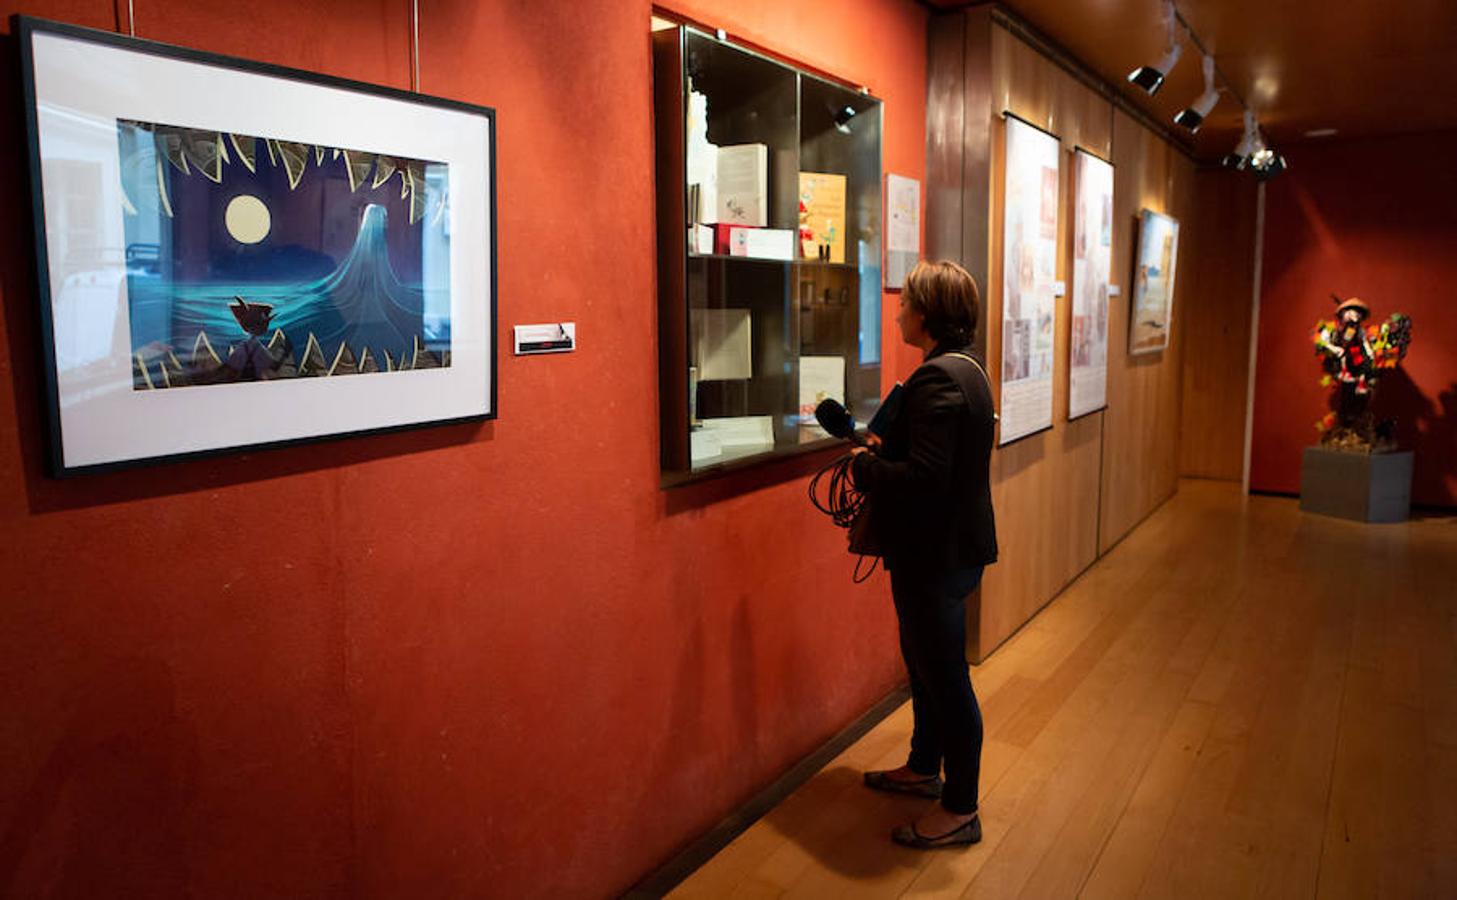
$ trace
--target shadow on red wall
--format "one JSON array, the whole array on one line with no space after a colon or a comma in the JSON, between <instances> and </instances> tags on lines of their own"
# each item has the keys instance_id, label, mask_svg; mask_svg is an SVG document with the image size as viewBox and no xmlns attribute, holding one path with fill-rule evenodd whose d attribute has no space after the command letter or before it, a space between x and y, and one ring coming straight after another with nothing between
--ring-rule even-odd
<instances>
[{"instance_id":1,"label":"shadow on red wall","mask_svg":"<svg viewBox=\"0 0 1457 900\"><path fill-rule=\"evenodd\" d=\"M1451 454L1457 451L1457 378L1439 392L1424 391L1404 369L1399 369L1383 377L1379 384L1375 406L1379 418L1395 419L1398 442L1401 447L1435 448L1437 458L1426 462L1452 464ZM1443 454L1439 448L1447 448Z\"/></svg>"},{"instance_id":2,"label":"shadow on red wall","mask_svg":"<svg viewBox=\"0 0 1457 900\"><path fill-rule=\"evenodd\" d=\"M1457 170L1449 164L1455 133L1436 133L1303 145L1290 150L1293 168L1268 185L1251 472L1252 489L1286 493L1298 492L1301 450L1318 439L1314 425L1328 403L1309 335L1316 321L1332 315L1331 293L1360 296L1371 305L1374 323L1401 311L1413 318L1412 348L1400 371L1383 376L1373 405L1378 417L1395 417L1402 445L1416 452L1413 494L1415 504L1457 506L1457 304L1452 303L1452 285L1457 283Z\"/></svg>"},{"instance_id":3,"label":"shadow on red wall","mask_svg":"<svg viewBox=\"0 0 1457 900\"><path fill-rule=\"evenodd\" d=\"M46 884L46 893L61 897L104 896L123 884L143 895L178 896L187 893L187 797L197 765L195 737L177 714L175 686L164 662L142 657L121 657L99 668L92 680L64 700L72 714L42 764L20 791L7 818L0 825L0 884L20 894Z\"/></svg>"}]
</instances>

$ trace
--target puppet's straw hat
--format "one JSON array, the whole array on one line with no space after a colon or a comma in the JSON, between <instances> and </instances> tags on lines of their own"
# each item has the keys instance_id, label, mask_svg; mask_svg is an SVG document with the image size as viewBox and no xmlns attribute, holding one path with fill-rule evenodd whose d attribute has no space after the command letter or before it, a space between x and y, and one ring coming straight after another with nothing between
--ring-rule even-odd
<instances>
[{"instance_id":1,"label":"puppet's straw hat","mask_svg":"<svg viewBox=\"0 0 1457 900\"><path fill-rule=\"evenodd\" d=\"M1359 311L1363 318L1368 317L1370 313L1369 307L1362 299L1355 297L1351 297L1339 303L1336 312L1338 317L1348 309L1355 309Z\"/></svg>"}]
</instances>

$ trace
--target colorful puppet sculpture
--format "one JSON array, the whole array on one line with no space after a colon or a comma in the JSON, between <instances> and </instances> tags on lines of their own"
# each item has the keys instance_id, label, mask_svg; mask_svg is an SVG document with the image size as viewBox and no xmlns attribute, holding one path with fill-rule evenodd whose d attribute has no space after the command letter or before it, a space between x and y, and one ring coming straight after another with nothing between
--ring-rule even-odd
<instances>
[{"instance_id":1,"label":"colorful puppet sculpture","mask_svg":"<svg viewBox=\"0 0 1457 900\"><path fill-rule=\"evenodd\" d=\"M1321 385L1332 387L1331 411L1315 425L1322 433L1322 444L1359 452L1372 452L1390 448L1393 422L1376 422L1370 410L1370 400L1381 370L1395 368L1406 355L1411 336L1411 320L1399 312L1379 326L1365 324L1371 312L1366 302L1354 297L1343 300L1333 295L1337 304L1336 319L1319 321L1313 333L1316 352L1326 373L1321 380Z\"/></svg>"}]
</instances>

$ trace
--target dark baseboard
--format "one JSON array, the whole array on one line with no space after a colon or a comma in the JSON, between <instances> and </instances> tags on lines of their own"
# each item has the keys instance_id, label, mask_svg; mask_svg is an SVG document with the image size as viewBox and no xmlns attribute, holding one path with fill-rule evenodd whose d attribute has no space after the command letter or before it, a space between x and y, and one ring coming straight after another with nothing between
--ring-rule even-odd
<instances>
[{"instance_id":1,"label":"dark baseboard","mask_svg":"<svg viewBox=\"0 0 1457 900\"><path fill-rule=\"evenodd\" d=\"M1447 505L1423 503L1415 502L1411 503L1412 518L1434 517L1445 518L1457 513L1457 505ZM1251 488L1249 493L1253 496L1261 496L1279 498L1299 499L1299 491L1292 491Z\"/></svg>"},{"instance_id":2,"label":"dark baseboard","mask_svg":"<svg viewBox=\"0 0 1457 900\"><path fill-rule=\"evenodd\" d=\"M1281 498L1290 498L1299 499L1299 491L1291 491L1267 489L1261 489L1251 488L1249 494L1253 496L1263 496Z\"/></svg>"},{"instance_id":3,"label":"dark baseboard","mask_svg":"<svg viewBox=\"0 0 1457 900\"><path fill-rule=\"evenodd\" d=\"M870 709L724 819L710 831L690 843L662 866L626 892L623 897L632 900L663 897L756 822L909 699L909 688L903 686L890 693Z\"/></svg>"}]
</instances>

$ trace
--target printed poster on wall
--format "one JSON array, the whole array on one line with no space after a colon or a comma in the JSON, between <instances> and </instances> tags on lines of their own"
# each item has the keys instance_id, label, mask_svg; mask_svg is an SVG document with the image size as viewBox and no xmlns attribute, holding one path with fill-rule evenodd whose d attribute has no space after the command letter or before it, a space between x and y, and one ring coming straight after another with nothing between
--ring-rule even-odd
<instances>
[{"instance_id":1,"label":"printed poster on wall","mask_svg":"<svg viewBox=\"0 0 1457 900\"><path fill-rule=\"evenodd\" d=\"M1070 350L1069 420L1106 407L1108 292L1110 268L1113 189L1113 168L1110 163L1079 149L1075 156L1076 200L1073 246L1072 296L1072 322Z\"/></svg>"},{"instance_id":2,"label":"printed poster on wall","mask_svg":"<svg viewBox=\"0 0 1457 900\"><path fill-rule=\"evenodd\" d=\"M1058 227L1058 176L1060 145L1057 138L1009 115L1006 120L1006 144L1001 372L1002 378L1000 444L1005 444L1052 426L1055 313L1056 246Z\"/></svg>"},{"instance_id":3,"label":"printed poster on wall","mask_svg":"<svg viewBox=\"0 0 1457 900\"><path fill-rule=\"evenodd\" d=\"M904 287L906 277L919 259L920 215L920 181L893 174L886 174L886 187L888 219L886 229L887 243L886 289L898 290Z\"/></svg>"},{"instance_id":4,"label":"printed poster on wall","mask_svg":"<svg viewBox=\"0 0 1457 900\"><path fill-rule=\"evenodd\" d=\"M1130 317L1130 355L1161 351L1169 344L1169 329L1177 255L1179 223L1171 217L1145 209L1141 215L1136 263L1134 299Z\"/></svg>"}]
</instances>

